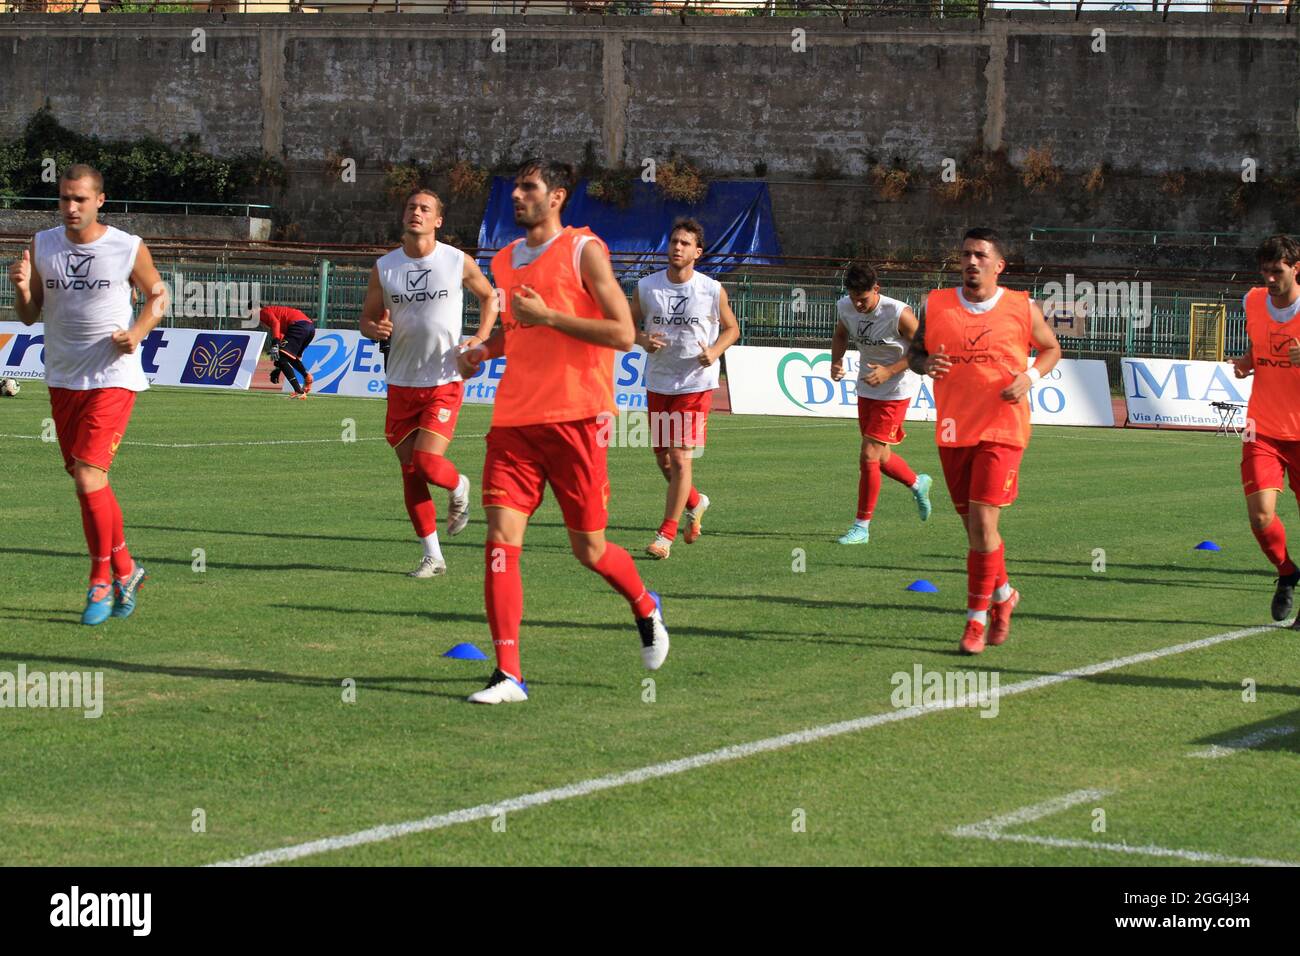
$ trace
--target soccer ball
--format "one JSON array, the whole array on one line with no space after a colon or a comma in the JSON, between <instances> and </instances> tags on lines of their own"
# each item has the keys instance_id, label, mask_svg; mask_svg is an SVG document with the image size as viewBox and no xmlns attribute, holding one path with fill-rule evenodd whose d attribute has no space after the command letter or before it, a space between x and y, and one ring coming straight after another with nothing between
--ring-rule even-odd
<instances>
[{"instance_id":1,"label":"soccer ball","mask_svg":"<svg viewBox=\"0 0 1300 956\"><path fill-rule=\"evenodd\" d=\"M0 379L0 395L7 397L12 397L17 395L20 390L19 383L13 379Z\"/></svg>"}]
</instances>

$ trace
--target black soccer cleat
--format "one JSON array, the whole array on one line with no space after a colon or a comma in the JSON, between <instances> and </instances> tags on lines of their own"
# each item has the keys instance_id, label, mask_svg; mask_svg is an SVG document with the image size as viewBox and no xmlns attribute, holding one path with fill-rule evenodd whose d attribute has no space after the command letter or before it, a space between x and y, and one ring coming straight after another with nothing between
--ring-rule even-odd
<instances>
[{"instance_id":1,"label":"black soccer cleat","mask_svg":"<svg viewBox=\"0 0 1300 956\"><path fill-rule=\"evenodd\" d=\"M1272 600L1271 611L1273 620L1278 621L1284 620L1290 615L1293 605L1294 592L1297 585L1300 581L1300 570L1289 575L1278 577L1275 593Z\"/></svg>"}]
</instances>

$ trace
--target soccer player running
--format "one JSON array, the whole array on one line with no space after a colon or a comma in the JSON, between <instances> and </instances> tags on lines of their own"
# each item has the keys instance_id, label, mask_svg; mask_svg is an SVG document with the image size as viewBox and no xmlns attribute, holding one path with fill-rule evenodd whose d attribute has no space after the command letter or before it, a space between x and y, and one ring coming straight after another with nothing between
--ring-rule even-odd
<instances>
[{"instance_id":1,"label":"soccer player running","mask_svg":"<svg viewBox=\"0 0 1300 956\"><path fill-rule=\"evenodd\" d=\"M1264 554L1277 570L1276 590L1270 607L1273 620L1282 621L1290 614L1300 573L1288 552L1284 524L1276 512L1278 493L1282 490L1285 477L1300 500L1300 242L1286 235L1268 237L1257 249L1257 259L1265 286L1251 289L1244 298L1248 347L1244 356L1233 361L1237 378L1255 377L1246 415L1241 471L1250 524ZM1300 629L1300 616L1292 627Z\"/></svg>"},{"instance_id":2,"label":"soccer player running","mask_svg":"<svg viewBox=\"0 0 1300 956\"><path fill-rule=\"evenodd\" d=\"M846 270L845 285L847 292L836 304L838 316L832 340L831 379L839 382L844 377L843 356L850 346L859 352L859 373L856 387L860 432L862 437L856 521L837 541L841 544L866 544L869 540L869 526L881 491L882 473L912 490L922 522L929 519L932 508L929 496L932 480L928 474L916 474L902 457L892 450L907 437L902 423L919 386L919 378L908 368L908 350L919 326L917 318L907 303L882 295L875 270L867 264L854 263Z\"/></svg>"},{"instance_id":3,"label":"soccer player running","mask_svg":"<svg viewBox=\"0 0 1300 956\"><path fill-rule=\"evenodd\" d=\"M447 567L437 534L436 511L428 485L440 486L450 493L447 521L448 535L457 536L469 522L470 482L445 456L454 432L463 397L463 382L457 369L465 287L479 299L479 329L469 341L476 345L485 340L496 321L499 306L496 294L472 257L436 239L436 230L443 222L443 203L433 191L418 188L408 196L404 209L402 246L379 258L371 271L360 322L361 335L389 344L384 356L387 387L386 436L401 465L406 509L425 551L418 567L407 576L424 579L446 573Z\"/></svg>"},{"instance_id":4,"label":"soccer player running","mask_svg":"<svg viewBox=\"0 0 1300 956\"><path fill-rule=\"evenodd\" d=\"M504 355L508 361L496 394L484 468L482 499L489 523L485 544L485 605L498 664L486 687L467 699L485 705L528 700L519 658L519 632L523 603L520 557L528 522L549 483L560 507L573 553L581 564L599 574L628 601L636 621L644 666L654 671L662 665L670 647L658 596L646 590L629 552L605 539L609 490L606 461L607 416L613 412L613 350L631 350L636 334L627 300L613 272L605 244L590 229L561 226L561 214L576 181L571 165L531 158L518 171L512 196L515 220L527 233L498 252L491 263L494 282L504 295L502 333L460 355L460 374L469 378L484 359Z\"/></svg>"},{"instance_id":5,"label":"soccer player running","mask_svg":"<svg viewBox=\"0 0 1300 956\"><path fill-rule=\"evenodd\" d=\"M1031 432L1028 393L1033 384L1055 367L1061 356L1061 347L1039 308L1025 292L999 287L998 280L1006 265L1001 239L992 229L974 228L964 235L961 251L963 285L929 292L910 354L911 368L935 378L936 439L947 488L969 536L967 622L958 650L966 654L980 654L987 645L1001 645L1009 636L1011 616L1021 597L1007 579L1004 544L999 532L999 509L1010 505L1018 495L1018 469ZM1027 370L1030 346L1038 350L1033 367Z\"/></svg>"},{"instance_id":6,"label":"soccer player running","mask_svg":"<svg viewBox=\"0 0 1300 956\"><path fill-rule=\"evenodd\" d=\"M65 170L59 180L59 207L64 226L38 232L8 273L15 291L14 310L26 326L44 320L46 377L57 436L66 469L74 480L92 566L82 624L98 625L111 616L121 618L132 615L146 570L132 558L125 541L123 514L108 480L109 468L124 436L137 393L148 389L138 346L162 318L169 298L148 249L140 238L98 222L98 211L105 201L102 175L91 166L76 163ZM138 318L132 317L132 286L142 292L145 304Z\"/></svg>"},{"instance_id":7,"label":"soccer player running","mask_svg":"<svg viewBox=\"0 0 1300 956\"><path fill-rule=\"evenodd\" d=\"M315 325L307 315L298 309L282 306L266 306L259 309L259 322L267 328L271 343L269 354L274 367L270 377L271 384L278 384L282 373L291 386L296 398L303 399L310 393L313 382L313 377L302 362L302 356L315 335ZM300 385L298 375L303 379Z\"/></svg>"},{"instance_id":8,"label":"soccer player running","mask_svg":"<svg viewBox=\"0 0 1300 956\"><path fill-rule=\"evenodd\" d=\"M664 519L646 553L658 559L668 558L682 518L686 526L683 536L688 545L699 539L703 517L711 502L693 486L693 459L704 448L712 394L719 384L719 356L740 338L739 326L721 283L693 269L704 250L704 229L695 219L677 218L670 230L667 268L640 279L630 304L639 344L647 351L646 383L651 442L660 469L669 483Z\"/></svg>"}]
</instances>

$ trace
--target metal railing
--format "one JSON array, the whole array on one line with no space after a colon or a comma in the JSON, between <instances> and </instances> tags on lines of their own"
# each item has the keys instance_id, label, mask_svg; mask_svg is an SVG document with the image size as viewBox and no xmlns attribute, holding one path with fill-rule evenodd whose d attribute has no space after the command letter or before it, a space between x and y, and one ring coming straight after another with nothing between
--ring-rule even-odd
<instances>
[{"instance_id":1,"label":"metal railing","mask_svg":"<svg viewBox=\"0 0 1300 956\"><path fill-rule=\"evenodd\" d=\"M191 209L196 210L195 215L241 215L248 218L255 218L253 210L259 211L257 218L271 218L272 205L239 202L225 203L106 199L103 209L107 212L130 212L132 206L137 207L137 212L156 212L166 214L178 213L191 216ZM57 207L58 197L37 197L0 195L0 209L23 209L22 204L31 203L42 209L52 206ZM218 210L244 210L241 213L222 212Z\"/></svg>"}]
</instances>

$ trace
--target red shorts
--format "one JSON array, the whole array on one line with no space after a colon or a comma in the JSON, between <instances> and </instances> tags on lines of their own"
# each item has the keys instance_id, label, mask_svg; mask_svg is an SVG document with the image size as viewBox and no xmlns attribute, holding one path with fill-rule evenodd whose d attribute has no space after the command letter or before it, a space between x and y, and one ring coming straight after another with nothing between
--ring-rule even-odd
<instances>
[{"instance_id":1,"label":"red shorts","mask_svg":"<svg viewBox=\"0 0 1300 956\"><path fill-rule=\"evenodd\" d=\"M391 446L397 446L418 428L441 435L449 440L453 438L458 414L463 398L463 381L454 381L442 385L424 388L389 386L387 412L385 427L386 437Z\"/></svg>"},{"instance_id":2,"label":"red shorts","mask_svg":"<svg viewBox=\"0 0 1300 956\"><path fill-rule=\"evenodd\" d=\"M49 392L56 433L67 471L72 475L75 460L108 471L126 430L136 397L135 391L120 387L79 390L50 387Z\"/></svg>"},{"instance_id":3,"label":"red shorts","mask_svg":"<svg viewBox=\"0 0 1300 956\"><path fill-rule=\"evenodd\" d=\"M1010 505L1018 496L1018 475L1024 448L998 443L982 442L973 446L951 447L940 446L938 451L949 493L958 514L967 515L969 503L973 502L1003 507Z\"/></svg>"},{"instance_id":4,"label":"red shorts","mask_svg":"<svg viewBox=\"0 0 1300 956\"><path fill-rule=\"evenodd\" d=\"M911 399L886 400L858 397L858 417L862 436L890 445L899 444L905 439L906 435L903 424Z\"/></svg>"},{"instance_id":5,"label":"red shorts","mask_svg":"<svg viewBox=\"0 0 1300 956\"><path fill-rule=\"evenodd\" d=\"M503 507L531 516L541 503L545 485L549 483L562 512L566 527L572 531L587 532L601 531L607 526L609 490L606 443L597 439L599 434L610 427L594 417L567 422L491 428L486 439L487 448L482 479L482 502L484 507Z\"/></svg>"},{"instance_id":6,"label":"red shorts","mask_svg":"<svg viewBox=\"0 0 1300 956\"><path fill-rule=\"evenodd\" d=\"M712 390L673 395L666 395L646 390L652 448L658 449L672 447L698 448L705 446L707 434L707 420L711 405Z\"/></svg>"},{"instance_id":7,"label":"red shorts","mask_svg":"<svg viewBox=\"0 0 1300 956\"><path fill-rule=\"evenodd\" d=\"M1247 496L1269 489L1280 491L1284 489L1284 479L1289 478L1290 489L1300 496L1300 441L1283 441L1257 434L1254 441L1243 442L1241 469L1243 488Z\"/></svg>"}]
</instances>

